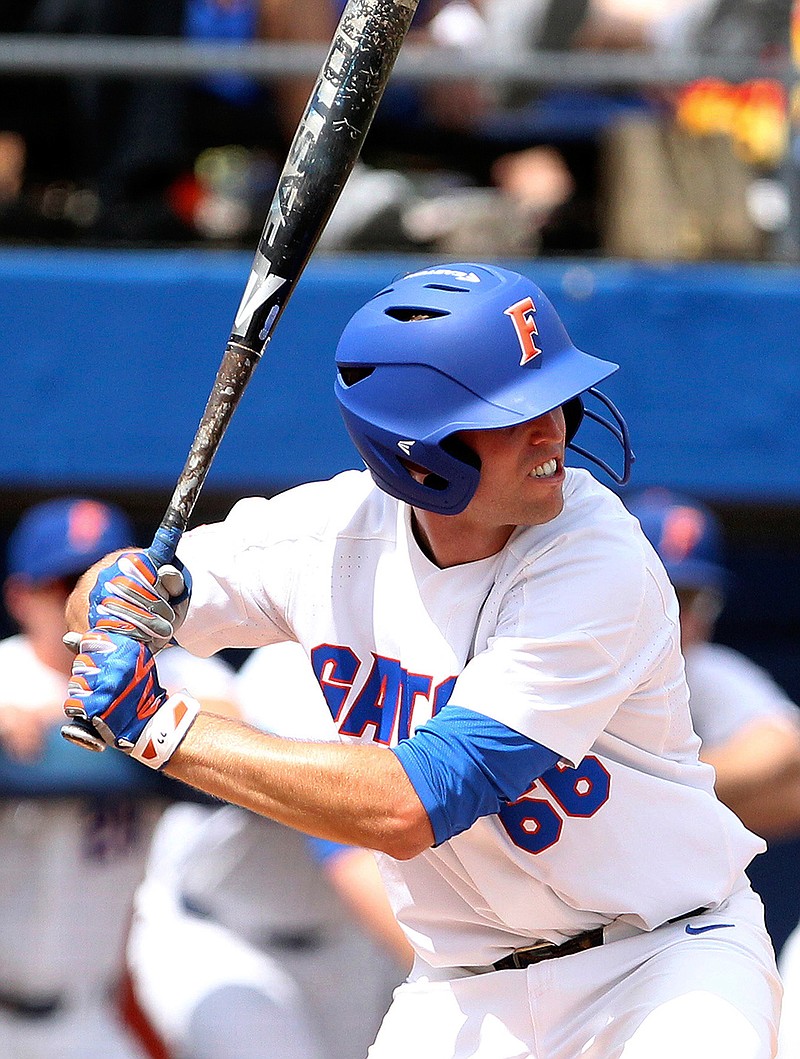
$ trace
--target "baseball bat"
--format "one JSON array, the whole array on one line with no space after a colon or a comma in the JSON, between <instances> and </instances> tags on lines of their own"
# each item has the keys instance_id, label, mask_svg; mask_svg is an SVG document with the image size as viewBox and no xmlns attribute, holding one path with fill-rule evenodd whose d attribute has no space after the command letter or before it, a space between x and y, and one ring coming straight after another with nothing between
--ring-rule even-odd
<instances>
[{"instance_id":1,"label":"baseball bat","mask_svg":"<svg viewBox=\"0 0 800 1059\"><path fill-rule=\"evenodd\" d=\"M296 131L274 193L248 279L208 401L168 507L148 551L158 568L172 561L222 437L355 164L419 0L348 0L305 110ZM89 723L73 720L61 726L63 737L97 752L106 746Z\"/></svg>"}]
</instances>

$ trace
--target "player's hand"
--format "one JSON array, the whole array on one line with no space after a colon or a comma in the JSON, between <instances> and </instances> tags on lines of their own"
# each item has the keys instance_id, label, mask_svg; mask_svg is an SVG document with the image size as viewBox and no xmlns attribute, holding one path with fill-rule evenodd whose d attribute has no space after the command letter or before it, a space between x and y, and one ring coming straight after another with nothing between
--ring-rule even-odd
<instances>
[{"instance_id":1,"label":"player's hand","mask_svg":"<svg viewBox=\"0 0 800 1059\"><path fill-rule=\"evenodd\" d=\"M59 704L30 708L0 703L0 745L7 754L21 761L32 762L39 757L43 749L46 734L59 718Z\"/></svg>"},{"instance_id":2,"label":"player's hand","mask_svg":"<svg viewBox=\"0 0 800 1059\"><path fill-rule=\"evenodd\" d=\"M80 638L79 651L73 663L64 710L68 718L89 722L105 742L155 768L164 764L177 747L199 711L198 703L186 693L169 696L160 684L154 655L147 644L120 634L98 629L91 629Z\"/></svg>"},{"instance_id":3,"label":"player's hand","mask_svg":"<svg viewBox=\"0 0 800 1059\"><path fill-rule=\"evenodd\" d=\"M188 607L191 585L189 574L179 562L157 568L147 552L128 551L119 555L114 563L100 572L89 596L89 624L91 628L122 634L148 644L154 652L168 643L184 619Z\"/></svg>"}]
</instances>

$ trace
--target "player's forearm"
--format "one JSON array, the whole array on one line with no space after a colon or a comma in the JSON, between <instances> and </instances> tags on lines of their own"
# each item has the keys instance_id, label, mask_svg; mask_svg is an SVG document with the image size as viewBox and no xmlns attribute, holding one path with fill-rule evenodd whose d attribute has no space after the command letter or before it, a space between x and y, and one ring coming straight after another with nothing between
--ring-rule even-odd
<instances>
[{"instance_id":1,"label":"player's forearm","mask_svg":"<svg viewBox=\"0 0 800 1059\"><path fill-rule=\"evenodd\" d=\"M390 751L380 747L294 741L268 735L241 723L202 713L164 769L169 775L223 800L234 803L309 834L356 846L380 850L399 859L406 859L431 846L434 840L428 817L400 763Z\"/></svg>"},{"instance_id":2,"label":"player's forearm","mask_svg":"<svg viewBox=\"0 0 800 1059\"><path fill-rule=\"evenodd\" d=\"M800 834L800 777L794 777L772 787L766 796L762 788L759 792L748 791L723 799L749 829L769 841L797 838Z\"/></svg>"},{"instance_id":3,"label":"player's forearm","mask_svg":"<svg viewBox=\"0 0 800 1059\"><path fill-rule=\"evenodd\" d=\"M719 798L735 812L749 828L766 838L786 837L800 833L800 735L794 726L780 719L764 719L748 726L720 747L705 749L701 756L716 769L716 791Z\"/></svg>"},{"instance_id":4,"label":"player's forearm","mask_svg":"<svg viewBox=\"0 0 800 1059\"><path fill-rule=\"evenodd\" d=\"M359 921L364 924L380 944L394 956L402 967L410 968L414 955L413 950L392 912L373 854L361 849L348 848L325 863L326 874L345 903L353 909Z\"/></svg>"},{"instance_id":5,"label":"player's forearm","mask_svg":"<svg viewBox=\"0 0 800 1059\"><path fill-rule=\"evenodd\" d=\"M748 828L768 840L795 837L800 834L800 771L796 763L792 762L763 773L744 776L728 775L723 768L717 775L716 792L721 801L734 811Z\"/></svg>"}]
</instances>

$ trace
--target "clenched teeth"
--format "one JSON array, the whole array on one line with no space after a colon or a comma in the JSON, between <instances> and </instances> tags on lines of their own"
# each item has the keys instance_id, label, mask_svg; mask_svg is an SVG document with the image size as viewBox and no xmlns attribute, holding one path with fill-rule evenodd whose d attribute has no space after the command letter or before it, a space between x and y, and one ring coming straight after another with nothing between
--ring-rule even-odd
<instances>
[{"instance_id":1,"label":"clenched teeth","mask_svg":"<svg viewBox=\"0 0 800 1059\"><path fill-rule=\"evenodd\" d=\"M557 460L554 458L533 469L530 476L538 478L546 478L551 476L556 473L557 467Z\"/></svg>"}]
</instances>

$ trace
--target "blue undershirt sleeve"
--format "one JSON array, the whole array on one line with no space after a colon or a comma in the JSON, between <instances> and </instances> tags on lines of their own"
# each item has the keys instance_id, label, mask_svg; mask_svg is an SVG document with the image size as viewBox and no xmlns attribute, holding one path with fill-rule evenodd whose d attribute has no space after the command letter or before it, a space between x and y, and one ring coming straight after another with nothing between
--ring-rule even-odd
<instances>
[{"instance_id":1,"label":"blue undershirt sleeve","mask_svg":"<svg viewBox=\"0 0 800 1059\"><path fill-rule=\"evenodd\" d=\"M413 736L400 742L393 750L405 770L429 817L437 845L467 829L480 817L497 813L503 805L519 798L535 780L560 760L560 755L497 721L448 702L436 716L416 729Z\"/></svg>"},{"instance_id":2,"label":"blue undershirt sleeve","mask_svg":"<svg viewBox=\"0 0 800 1059\"><path fill-rule=\"evenodd\" d=\"M307 836L307 843L309 851L313 859L323 867L337 857L352 850L352 846L339 843L332 840L323 839L313 836Z\"/></svg>"}]
</instances>

